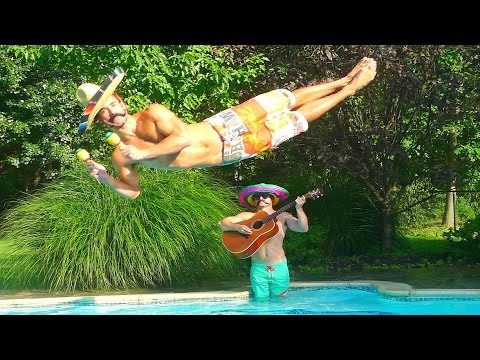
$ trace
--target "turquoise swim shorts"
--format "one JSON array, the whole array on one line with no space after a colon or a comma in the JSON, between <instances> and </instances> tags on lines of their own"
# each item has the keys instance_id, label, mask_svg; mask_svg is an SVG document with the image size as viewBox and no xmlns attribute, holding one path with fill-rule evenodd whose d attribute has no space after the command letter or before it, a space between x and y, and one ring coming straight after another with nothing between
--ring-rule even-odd
<instances>
[{"instance_id":1,"label":"turquoise swim shorts","mask_svg":"<svg viewBox=\"0 0 480 360\"><path fill-rule=\"evenodd\" d=\"M272 296L280 296L286 293L290 286L290 280L289 271L286 259L271 265L252 262L251 264L250 273L251 287L256 298L264 298Z\"/></svg>"}]
</instances>

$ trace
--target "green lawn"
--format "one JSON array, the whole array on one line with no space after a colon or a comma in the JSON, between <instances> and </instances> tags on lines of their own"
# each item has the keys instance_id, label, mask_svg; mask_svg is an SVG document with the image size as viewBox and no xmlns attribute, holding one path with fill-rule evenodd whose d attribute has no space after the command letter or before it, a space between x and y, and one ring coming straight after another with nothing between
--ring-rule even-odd
<instances>
[{"instance_id":1,"label":"green lawn","mask_svg":"<svg viewBox=\"0 0 480 360\"><path fill-rule=\"evenodd\" d=\"M415 229L410 229L403 234L407 239L408 248L400 252L404 252L404 251L415 254L427 256L430 255L436 256L437 255L442 255L450 253L456 253L457 251L454 245L443 237L443 233L447 230L443 227L438 225L432 225L432 226Z\"/></svg>"}]
</instances>

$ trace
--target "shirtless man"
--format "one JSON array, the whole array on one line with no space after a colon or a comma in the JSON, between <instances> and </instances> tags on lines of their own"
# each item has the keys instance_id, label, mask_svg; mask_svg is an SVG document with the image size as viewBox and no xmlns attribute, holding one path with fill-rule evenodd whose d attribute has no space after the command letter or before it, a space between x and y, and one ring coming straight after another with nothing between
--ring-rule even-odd
<instances>
[{"instance_id":1,"label":"shirtless man","mask_svg":"<svg viewBox=\"0 0 480 360\"><path fill-rule=\"evenodd\" d=\"M296 232L308 232L308 218L303 209L306 199L302 196L295 199L296 217L287 212L280 213L276 218L276 222L279 228L277 234L265 241L251 257L250 279L253 292L256 298L280 297L285 295L290 286L290 279L286 256L283 247L283 242L287 228ZM268 214L274 213L273 205L288 198L288 191L281 187L274 185L261 183L244 188L240 193L240 201L243 206L256 207L257 212L261 210ZM252 234L252 230L246 224L238 224L253 217L257 213L251 212L242 212L237 215L224 218L218 224L223 231L235 231L241 234Z\"/></svg>"},{"instance_id":2,"label":"shirtless man","mask_svg":"<svg viewBox=\"0 0 480 360\"><path fill-rule=\"evenodd\" d=\"M119 173L119 180L110 176L103 165L94 161L87 162L91 170L90 175L109 186L117 193L125 198L134 199L140 195L140 179L135 167L137 165L167 170L175 170L228 165L254 156L263 151L277 147L283 142L307 130L310 122L317 120L325 113L367 85L376 75L376 61L365 57L344 77L336 81L300 88L292 91L278 89L258 96L197 123L187 124L163 105L151 104L144 110L134 114L129 114L125 103L114 91L119 84L124 74L120 67L100 87L89 83L81 85L77 91L77 98L86 107L82 116L83 121L78 132L82 133L90 127L93 121L105 124L123 140L112 152L112 160Z\"/></svg>"}]
</instances>

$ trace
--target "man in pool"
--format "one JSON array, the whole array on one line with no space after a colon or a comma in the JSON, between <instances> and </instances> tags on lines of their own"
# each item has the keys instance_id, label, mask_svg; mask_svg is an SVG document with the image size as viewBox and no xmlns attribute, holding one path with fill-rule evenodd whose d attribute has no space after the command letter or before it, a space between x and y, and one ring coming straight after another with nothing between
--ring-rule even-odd
<instances>
[{"instance_id":1,"label":"man in pool","mask_svg":"<svg viewBox=\"0 0 480 360\"><path fill-rule=\"evenodd\" d=\"M135 114L129 114L126 105L120 96L114 92L125 74L121 68L117 68L101 86L87 83L80 86L77 91L77 98L85 107L78 133L86 131L94 120L107 126L120 137L121 141L112 153L112 160L119 173L119 180L111 177L104 166L92 160L85 164L91 169L90 176L107 185L118 194L129 199L134 199L140 195L140 181L136 165L167 170L176 170L228 165L255 156L261 152L275 148L285 141L307 130L310 123L318 119L325 113L361 89L374 79L376 72L376 61L365 57L344 77L338 80L292 90L278 89L257 96L241 104L221 112L202 121L186 125L177 115L161 104L151 104L146 109Z\"/></svg>"},{"instance_id":2,"label":"man in pool","mask_svg":"<svg viewBox=\"0 0 480 360\"><path fill-rule=\"evenodd\" d=\"M256 298L283 297L290 287L290 279L286 256L283 247L283 243L287 229L297 232L307 232L309 227L307 217L303 209L306 199L304 195L295 199L296 217L287 212L282 212L274 219L279 228L278 232L273 236L265 241L251 256L250 278L252 290ZM246 187L239 193L240 203L244 206L256 208L256 212L242 212L234 216L226 217L217 224L224 231L232 231L248 235L252 234L252 229L246 225L240 223L253 218L260 210L270 215L276 211L272 207L288 197L288 191L280 186L262 183Z\"/></svg>"}]
</instances>

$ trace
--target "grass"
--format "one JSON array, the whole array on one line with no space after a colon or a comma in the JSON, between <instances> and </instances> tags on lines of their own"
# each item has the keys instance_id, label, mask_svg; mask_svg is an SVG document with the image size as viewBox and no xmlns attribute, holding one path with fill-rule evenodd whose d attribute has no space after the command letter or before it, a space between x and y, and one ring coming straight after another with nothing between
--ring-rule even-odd
<instances>
[{"instance_id":1,"label":"grass","mask_svg":"<svg viewBox=\"0 0 480 360\"><path fill-rule=\"evenodd\" d=\"M9 268L6 264L8 264L8 244L0 241L0 284L4 284L6 283L7 275Z\"/></svg>"},{"instance_id":2,"label":"grass","mask_svg":"<svg viewBox=\"0 0 480 360\"><path fill-rule=\"evenodd\" d=\"M317 260L306 264L296 264L292 270L300 273L321 274L336 272L344 272L374 270L393 270L415 268L429 268L447 266L447 267L459 265L477 266L480 265L479 260L467 253L455 243L448 241L440 235L446 230L440 225L432 225L419 229L408 229L405 233L401 246L397 246L390 254L383 254L377 250L365 255L341 256L325 256L317 257Z\"/></svg>"},{"instance_id":3,"label":"grass","mask_svg":"<svg viewBox=\"0 0 480 360\"><path fill-rule=\"evenodd\" d=\"M21 200L5 214L0 231L1 256L0 275L5 288L39 286L53 290L124 289L153 287L195 283L205 280L226 279L237 276L239 264L224 248L221 242L221 231L216 224L218 220L239 210L235 191L202 171L166 172L142 169L142 195L134 201L123 199L106 186L96 182L86 173L84 168L78 168L36 194Z\"/></svg>"},{"instance_id":4,"label":"grass","mask_svg":"<svg viewBox=\"0 0 480 360\"><path fill-rule=\"evenodd\" d=\"M445 227L440 224L431 223L419 228L412 228L404 230L405 235L413 239L418 237L419 238L427 240L436 240L443 239L443 233L447 231Z\"/></svg>"},{"instance_id":5,"label":"grass","mask_svg":"<svg viewBox=\"0 0 480 360\"><path fill-rule=\"evenodd\" d=\"M420 236L408 237L409 251L410 252L421 255L421 254L428 255L437 255L446 254L455 250L451 243L442 238L436 238Z\"/></svg>"},{"instance_id":6,"label":"grass","mask_svg":"<svg viewBox=\"0 0 480 360\"><path fill-rule=\"evenodd\" d=\"M432 256L450 254L458 254L458 249L454 244L446 240L443 234L447 229L440 224L430 224L420 228L407 229L403 231L406 238L406 242L407 248L398 250L396 253L404 251L420 255Z\"/></svg>"}]
</instances>

